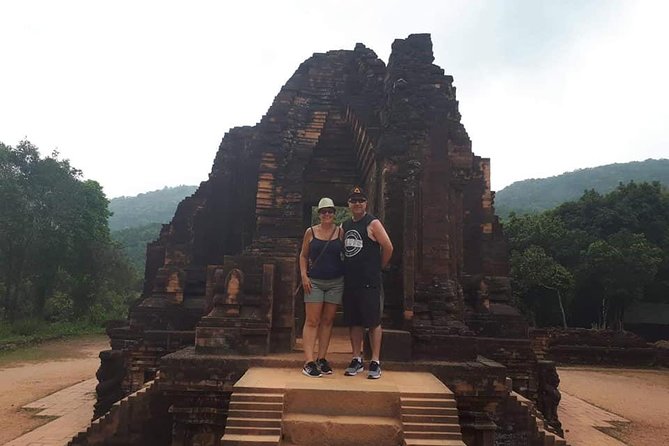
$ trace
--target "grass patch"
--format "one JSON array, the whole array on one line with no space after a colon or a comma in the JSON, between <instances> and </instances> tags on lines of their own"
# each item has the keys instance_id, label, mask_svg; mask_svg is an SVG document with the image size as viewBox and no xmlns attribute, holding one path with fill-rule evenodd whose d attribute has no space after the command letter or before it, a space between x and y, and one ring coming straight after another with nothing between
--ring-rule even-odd
<instances>
[{"instance_id":1,"label":"grass patch","mask_svg":"<svg viewBox=\"0 0 669 446\"><path fill-rule=\"evenodd\" d=\"M0 353L15 350L15 349L34 345L49 340L57 339L65 337L104 333L104 328L99 325L86 322L46 322L35 319L25 319L10 323L3 321L0 322Z\"/></svg>"},{"instance_id":2,"label":"grass patch","mask_svg":"<svg viewBox=\"0 0 669 446\"><path fill-rule=\"evenodd\" d=\"M82 348L86 348L87 343L99 343L108 339L102 334L82 334L41 343L25 344L12 350L8 350L0 351L0 368L23 363L40 362L56 360L65 360L73 358L80 358L82 355Z\"/></svg>"}]
</instances>

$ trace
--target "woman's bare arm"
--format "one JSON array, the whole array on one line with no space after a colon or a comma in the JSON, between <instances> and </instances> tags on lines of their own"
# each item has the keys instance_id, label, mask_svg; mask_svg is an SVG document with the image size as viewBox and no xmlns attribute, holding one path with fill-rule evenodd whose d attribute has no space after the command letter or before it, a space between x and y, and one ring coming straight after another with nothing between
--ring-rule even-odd
<instances>
[{"instance_id":1,"label":"woman's bare arm","mask_svg":"<svg viewBox=\"0 0 669 446\"><path fill-rule=\"evenodd\" d=\"M312 229L311 227L306 230L304 235L300 254L299 258L299 262L301 277L302 284L305 294L310 294L312 290L311 282L307 274L308 268L309 244L313 237Z\"/></svg>"}]
</instances>

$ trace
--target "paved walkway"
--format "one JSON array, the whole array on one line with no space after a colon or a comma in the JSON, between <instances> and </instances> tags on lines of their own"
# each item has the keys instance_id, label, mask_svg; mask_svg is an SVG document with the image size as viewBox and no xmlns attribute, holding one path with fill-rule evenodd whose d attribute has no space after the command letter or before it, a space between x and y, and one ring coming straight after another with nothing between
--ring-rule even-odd
<instances>
[{"instance_id":1,"label":"paved walkway","mask_svg":"<svg viewBox=\"0 0 669 446\"><path fill-rule=\"evenodd\" d=\"M54 420L6 444L6 446L64 446L79 432L86 429L91 422L95 400L95 388L98 379L92 378L52 394L46 397L23 406L25 410L38 411L34 416L41 417L55 417Z\"/></svg>"},{"instance_id":2,"label":"paved walkway","mask_svg":"<svg viewBox=\"0 0 669 446\"><path fill-rule=\"evenodd\" d=\"M624 443L602 432L600 428L617 428L613 423L629 423L630 421L615 414L599 408L563 391L558 411L558 415L565 433L565 438L570 446L626 446Z\"/></svg>"}]
</instances>

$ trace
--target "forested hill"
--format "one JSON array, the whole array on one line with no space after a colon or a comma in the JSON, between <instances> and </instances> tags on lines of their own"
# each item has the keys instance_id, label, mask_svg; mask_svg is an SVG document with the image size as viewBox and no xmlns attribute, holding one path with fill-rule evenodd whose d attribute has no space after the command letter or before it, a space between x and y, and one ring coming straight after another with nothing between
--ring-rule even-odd
<instances>
[{"instance_id":1,"label":"forested hill","mask_svg":"<svg viewBox=\"0 0 669 446\"><path fill-rule=\"evenodd\" d=\"M495 198L496 213L504 218L512 211L520 214L538 212L553 208L564 202L578 199L585 190L593 189L603 194L613 191L621 183L627 183L633 181L638 183L657 181L669 188L669 159L649 160L606 165L593 168L582 169L552 177L540 179L530 179L516 182L496 193Z\"/></svg>"},{"instance_id":2,"label":"forested hill","mask_svg":"<svg viewBox=\"0 0 669 446\"><path fill-rule=\"evenodd\" d=\"M134 197L122 197L111 199L109 205L109 210L114 214L108 219L112 238L122 245L126 254L135 268L139 272L144 271L147 244L158 237L162 224L170 222L180 202L196 190L197 186L182 185L174 187L164 187L163 189L140 194Z\"/></svg>"},{"instance_id":3,"label":"forested hill","mask_svg":"<svg viewBox=\"0 0 669 446\"><path fill-rule=\"evenodd\" d=\"M152 191L140 194L134 197L120 197L111 199L109 205L109 209L113 214L109 219L109 227L111 231L114 231L157 223L168 223L173 216L177 206L184 198L192 194L197 188L197 186L182 185L174 187L166 187L161 190Z\"/></svg>"}]
</instances>

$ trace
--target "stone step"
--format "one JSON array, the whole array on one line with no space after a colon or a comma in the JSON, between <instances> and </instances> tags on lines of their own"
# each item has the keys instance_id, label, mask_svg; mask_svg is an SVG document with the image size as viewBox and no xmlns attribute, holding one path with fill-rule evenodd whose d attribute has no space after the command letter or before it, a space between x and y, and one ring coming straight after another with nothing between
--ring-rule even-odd
<instances>
[{"instance_id":1,"label":"stone step","mask_svg":"<svg viewBox=\"0 0 669 446\"><path fill-rule=\"evenodd\" d=\"M457 440L461 440L461 435L460 431L456 432L434 432L414 431L410 431L404 430L404 437L407 439L432 439Z\"/></svg>"},{"instance_id":2,"label":"stone step","mask_svg":"<svg viewBox=\"0 0 669 446\"><path fill-rule=\"evenodd\" d=\"M258 402L277 403L281 403L283 400L283 394L257 393L232 393L230 402Z\"/></svg>"},{"instance_id":3,"label":"stone step","mask_svg":"<svg viewBox=\"0 0 669 446\"><path fill-rule=\"evenodd\" d=\"M424 432L456 432L460 433L460 425L456 423L402 423L405 431L415 432L419 431Z\"/></svg>"},{"instance_id":4,"label":"stone step","mask_svg":"<svg viewBox=\"0 0 669 446\"><path fill-rule=\"evenodd\" d=\"M321 163L315 163L311 166L313 170L305 175L305 178L317 178L327 173L337 172L344 178L349 178L357 174L357 170L355 169L354 160L349 161L345 160L339 162L335 161L325 160Z\"/></svg>"},{"instance_id":5,"label":"stone step","mask_svg":"<svg viewBox=\"0 0 669 446\"><path fill-rule=\"evenodd\" d=\"M233 394L247 393L256 394L283 394L286 390L282 388L268 387L237 387L236 385L233 389Z\"/></svg>"},{"instance_id":6,"label":"stone step","mask_svg":"<svg viewBox=\"0 0 669 446\"><path fill-rule=\"evenodd\" d=\"M401 398L419 398L442 399L454 399L453 395L449 390L448 393L444 393L432 392L428 393L422 392L401 392L400 395Z\"/></svg>"},{"instance_id":7,"label":"stone step","mask_svg":"<svg viewBox=\"0 0 669 446\"><path fill-rule=\"evenodd\" d=\"M328 167L328 162L336 163L342 165L346 165L346 163L355 163L356 159L353 154L349 152L339 151L329 151L327 152L315 153L310 162L310 166L317 166ZM350 168L350 164L346 167Z\"/></svg>"},{"instance_id":8,"label":"stone step","mask_svg":"<svg viewBox=\"0 0 669 446\"><path fill-rule=\"evenodd\" d=\"M555 446L555 438L551 436L541 435L543 439L543 446Z\"/></svg>"},{"instance_id":9,"label":"stone step","mask_svg":"<svg viewBox=\"0 0 669 446\"><path fill-rule=\"evenodd\" d=\"M280 439L280 435L247 435L225 434L221 440L221 446L278 446Z\"/></svg>"},{"instance_id":10,"label":"stone step","mask_svg":"<svg viewBox=\"0 0 669 446\"><path fill-rule=\"evenodd\" d=\"M431 407L421 406L402 406L402 414L421 415L444 415L444 416L448 415L457 416L458 412L456 407L437 407L429 406Z\"/></svg>"},{"instance_id":11,"label":"stone step","mask_svg":"<svg viewBox=\"0 0 669 446\"><path fill-rule=\"evenodd\" d=\"M321 157L313 157L309 167L313 171L308 172L306 176L312 176L317 174L321 171L331 171L337 169L341 169L342 173L349 175L352 172L356 171L356 165L355 167L356 159L352 156L333 156L328 154Z\"/></svg>"},{"instance_id":12,"label":"stone step","mask_svg":"<svg viewBox=\"0 0 669 446\"><path fill-rule=\"evenodd\" d=\"M226 422L226 426L233 427L252 427L281 428L281 419L259 418L248 418L232 417L229 415Z\"/></svg>"},{"instance_id":13,"label":"stone step","mask_svg":"<svg viewBox=\"0 0 669 446\"><path fill-rule=\"evenodd\" d=\"M228 417L243 418L251 418L274 419L281 419L282 415L282 410L265 410L243 409L234 409L229 411Z\"/></svg>"},{"instance_id":14,"label":"stone step","mask_svg":"<svg viewBox=\"0 0 669 446\"><path fill-rule=\"evenodd\" d=\"M403 423L447 423L445 424L453 423L457 424L459 419L457 415L453 414L452 415L420 414L403 414L402 419Z\"/></svg>"},{"instance_id":15,"label":"stone step","mask_svg":"<svg viewBox=\"0 0 669 446\"><path fill-rule=\"evenodd\" d=\"M229 410L263 410L278 411L282 411L283 407L283 402L269 402L247 401L230 401L229 406Z\"/></svg>"},{"instance_id":16,"label":"stone step","mask_svg":"<svg viewBox=\"0 0 669 446\"><path fill-rule=\"evenodd\" d=\"M400 396L400 401L403 408L406 407L420 406L423 407L456 407L456 403L454 399L436 398L412 398Z\"/></svg>"},{"instance_id":17,"label":"stone step","mask_svg":"<svg viewBox=\"0 0 669 446\"><path fill-rule=\"evenodd\" d=\"M327 444L331 446L395 446L401 443L401 425L396 418L388 417L381 417L337 415L316 415L303 413L284 414L282 429L282 435L286 442L292 442L296 444L311 444L317 439L327 439Z\"/></svg>"},{"instance_id":18,"label":"stone step","mask_svg":"<svg viewBox=\"0 0 669 446\"><path fill-rule=\"evenodd\" d=\"M415 439L405 439L405 445L408 446L466 446L465 443L460 440L444 439L423 439L417 438Z\"/></svg>"},{"instance_id":19,"label":"stone step","mask_svg":"<svg viewBox=\"0 0 669 446\"><path fill-rule=\"evenodd\" d=\"M284 406L284 415L289 414L308 414L324 416L356 416L364 418L369 416L394 418L399 423L400 414L398 397L397 393L387 390L391 388L378 380L356 379L339 374L316 380L305 377L302 381L304 385L310 388L288 390L285 395Z\"/></svg>"},{"instance_id":20,"label":"stone step","mask_svg":"<svg viewBox=\"0 0 669 446\"><path fill-rule=\"evenodd\" d=\"M256 427L234 426L226 426L224 438L227 434L234 435L281 435L281 429L272 427Z\"/></svg>"}]
</instances>

